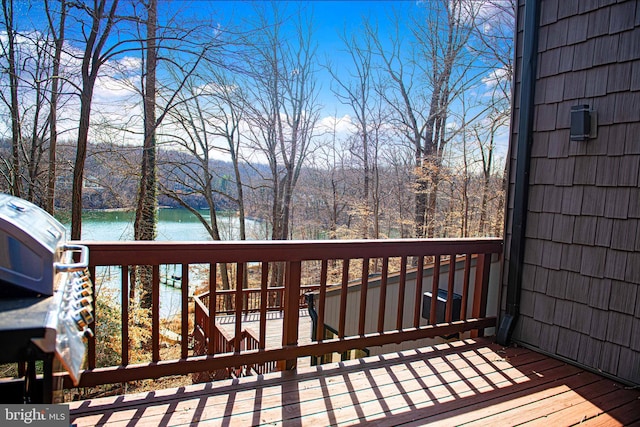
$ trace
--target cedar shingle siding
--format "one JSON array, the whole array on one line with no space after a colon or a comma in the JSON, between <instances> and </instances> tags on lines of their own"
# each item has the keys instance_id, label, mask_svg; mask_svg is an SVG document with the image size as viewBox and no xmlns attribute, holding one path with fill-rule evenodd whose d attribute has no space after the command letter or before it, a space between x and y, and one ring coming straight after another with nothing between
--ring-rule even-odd
<instances>
[{"instance_id":1,"label":"cedar shingle siding","mask_svg":"<svg viewBox=\"0 0 640 427\"><path fill-rule=\"evenodd\" d=\"M595 0L540 0L538 60L529 184L528 210L520 314L513 337L517 341L566 358L633 383L640 384L640 14L640 0L613 1ZM570 106L588 103L597 113L597 138L583 142L569 140ZM522 31L524 0L520 0L515 91L520 90ZM508 206L505 258L509 257L513 204L513 200ZM511 167L515 165L517 129L512 129ZM515 93L514 123L517 123L519 93ZM514 173L511 173L509 195L513 197ZM505 268L503 283L506 287L507 273Z\"/></svg>"}]
</instances>

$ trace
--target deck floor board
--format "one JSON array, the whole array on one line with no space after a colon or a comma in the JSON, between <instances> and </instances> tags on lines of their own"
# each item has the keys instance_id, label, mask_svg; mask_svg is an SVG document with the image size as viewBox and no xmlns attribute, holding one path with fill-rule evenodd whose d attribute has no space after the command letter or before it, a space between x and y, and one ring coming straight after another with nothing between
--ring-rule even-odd
<instances>
[{"instance_id":1,"label":"deck floor board","mask_svg":"<svg viewBox=\"0 0 640 427\"><path fill-rule=\"evenodd\" d=\"M447 344L314 367L300 367L296 370L188 386L175 389L96 399L70 403L72 422L77 425L142 426L174 426L323 425L513 425L527 423L531 425L571 425L583 422L587 425L620 425L640 422L640 391L625 388L608 379L529 350L515 347L504 348L484 339Z\"/></svg>"}]
</instances>

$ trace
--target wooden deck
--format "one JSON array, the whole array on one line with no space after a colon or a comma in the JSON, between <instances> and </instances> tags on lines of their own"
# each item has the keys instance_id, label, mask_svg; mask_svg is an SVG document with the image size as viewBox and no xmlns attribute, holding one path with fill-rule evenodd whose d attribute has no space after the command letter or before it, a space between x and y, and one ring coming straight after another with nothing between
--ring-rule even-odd
<instances>
[{"instance_id":1,"label":"wooden deck","mask_svg":"<svg viewBox=\"0 0 640 427\"><path fill-rule=\"evenodd\" d=\"M70 403L72 423L79 425L144 426L208 425L215 426L284 425L435 425L478 425L489 426L522 424L551 426L580 424L588 426L611 425L640 425L640 390L628 389L608 379L523 348L503 348L487 340L481 339L448 344L357 360L264 375L137 394L97 399Z\"/></svg>"}]
</instances>

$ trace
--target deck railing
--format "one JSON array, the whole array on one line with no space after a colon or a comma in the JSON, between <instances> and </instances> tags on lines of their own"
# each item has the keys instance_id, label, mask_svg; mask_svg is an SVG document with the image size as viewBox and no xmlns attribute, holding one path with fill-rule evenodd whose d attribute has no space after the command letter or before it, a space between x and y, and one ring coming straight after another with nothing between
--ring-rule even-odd
<instances>
[{"instance_id":1,"label":"deck railing","mask_svg":"<svg viewBox=\"0 0 640 427\"><path fill-rule=\"evenodd\" d=\"M486 315L489 274L492 256L502 252L502 240L491 238L475 239L427 239L331 241L167 242L114 242L104 243L84 242L89 248L89 269L94 278L98 268L111 266L119 270L120 342L119 362L113 366L96 366L96 341L106 339L98 334L88 342L88 368L82 374L79 386L91 386L225 369L237 366L251 366L277 362L279 369L294 369L298 357L313 356L472 331L475 335L482 335L484 328L496 327L496 317ZM259 312L260 323L256 345L243 349L239 342L242 338L245 292L241 285L230 293L234 301L235 343L231 352L216 352L213 338L209 340L207 355L191 356L188 337L192 334L189 288L190 267L207 265L209 273L206 290L210 298L219 295L217 271L220 265L234 265L234 283L246 283L247 266L259 269ZM422 286L415 286L415 295L406 295L407 269L415 266L418 283L423 283L422 273L425 262L433 262L435 271L430 286L435 296L439 287L441 260L458 258L464 259L462 305L472 309L470 318L465 307L460 321L451 321L451 302L447 303L445 323L420 325ZM131 319L129 271L136 266L151 266L151 339L147 347L149 362L131 363L131 344L135 338L129 334L134 326ZM318 330L323 324L327 290L338 285L344 294L340 301L340 326L336 338L324 339L320 332L315 335L320 338L308 344L299 344L300 297L308 283L317 289L316 309L318 314ZM180 309L176 321L179 325L179 355L166 359L161 356L160 280L161 266L180 265L181 271ZM391 330L383 327L372 333L364 333L365 322L373 315L381 326L385 324L386 298L380 297L381 310L367 310L367 289L371 265L380 265L380 292L384 293L393 265L398 265L399 297ZM275 269L284 267L282 293L283 331L281 346L267 350L265 343L270 275ZM344 321L347 311L358 312L358 332L354 335L346 335ZM359 301L348 301L347 290L354 277L361 277ZM453 293L456 268L450 268L446 289ZM92 329L107 321L98 309ZM216 312L206 316L211 326L215 326ZM412 299L416 302L407 313L405 302ZM475 260L475 272L472 276L472 256ZM410 327L405 325L407 316L412 319ZM68 376L64 386L72 387ZM338 283L331 282L330 277L338 277Z\"/></svg>"},{"instance_id":2,"label":"deck railing","mask_svg":"<svg viewBox=\"0 0 640 427\"><path fill-rule=\"evenodd\" d=\"M208 310L204 305L200 299L196 299L195 320L195 327L193 331L194 344L194 352L196 355L207 354L211 342L215 354L227 353L237 351L234 347L239 342L238 352L249 350L258 350L260 343L258 339L253 334L247 330L243 330L240 336L240 340L236 341L233 337L229 336L222 330L206 321L208 317ZM237 377L245 375L262 374L275 371L277 366L274 361L264 363L254 364L247 366L237 366L229 367L212 372L200 372L193 375L193 382L202 382Z\"/></svg>"},{"instance_id":3,"label":"deck railing","mask_svg":"<svg viewBox=\"0 0 640 427\"><path fill-rule=\"evenodd\" d=\"M230 289L225 289L216 291L215 298L215 312L218 314L231 314L235 313L236 307L235 308L236 301L235 296L236 290ZM241 306L244 313L255 312L259 312L261 307L262 294L262 290L258 288L248 288L242 289L242 302ZM280 286L267 288L266 299L266 307L267 311L282 311L284 304L284 287ZM311 285L309 286L301 286L301 293L299 299L299 308L306 308L307 304L305 296L307 292L320 289L318 285ZM210 303L210 297L208 292L206 292L197 296L208 308Z\"/></svg>"},{"instance_id":4,"label":"deck railing","mask_svg":"<svg viewBox=\"0 0 640 427\"><path fill-rule=\"evenodd\" d=\"M207 292L193 299L195 304L194 311L195 325L193 330L194 348L193 355L218 354L222 353L235 352L238 344L238 352L249 350L260 350L260 340L247 330L243 329L238 340L231 336L227 336L215 323L210 321L210 302L209 293ZM257 363L246 366L237 366L227 369L223 374L221 370L209 373L198 373L193 380L200 383L204 380L227 378L242 375L242 370L247 374L255 373L262 374L275 371L277 366L273 360L265 363ZM222 302L215 305L223 308L212 312L227 314L229 309ZM274 310L275 306L267 301L267 310ZM246 314L253 311L245 306L242 311Z\"/></svg>"}]
</instances>

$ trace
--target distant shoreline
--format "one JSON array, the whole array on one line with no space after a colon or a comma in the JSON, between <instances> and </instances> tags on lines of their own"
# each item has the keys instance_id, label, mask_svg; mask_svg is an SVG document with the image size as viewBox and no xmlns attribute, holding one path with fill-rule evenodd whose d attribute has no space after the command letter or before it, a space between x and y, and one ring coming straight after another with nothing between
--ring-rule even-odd
<instances>
[{"instance_id":1,"label":"distant shoreline","mask_svg":"<svg viewBox=\"0 0 640 427\"><path fill-rule=\"evenodd\" d=\"M83 209L83 212L129 212L134 213L136 209L132 208L126 208L123 207L119 208L105 208L87 209ZM167 206L158 206L158 210L162 209L165 210L189 210L183 207ZM238 211L231 210L227 211L217 211L218 213L222 213L238 215ZM203 208L199 208L196 210L207 210L209 209Z\"/></svg>"},{"instance_id":2,"label":"distant shoreline","mask_svg":"<svg viewBox=\"0 0 640 427\"><path fill-rule=\"evenodd\" d=\"M134 210L133 209L123 208L106 208L102 209L86 209L82 211L84 212L134 212Z\"/></svg>"}]
</instances>

